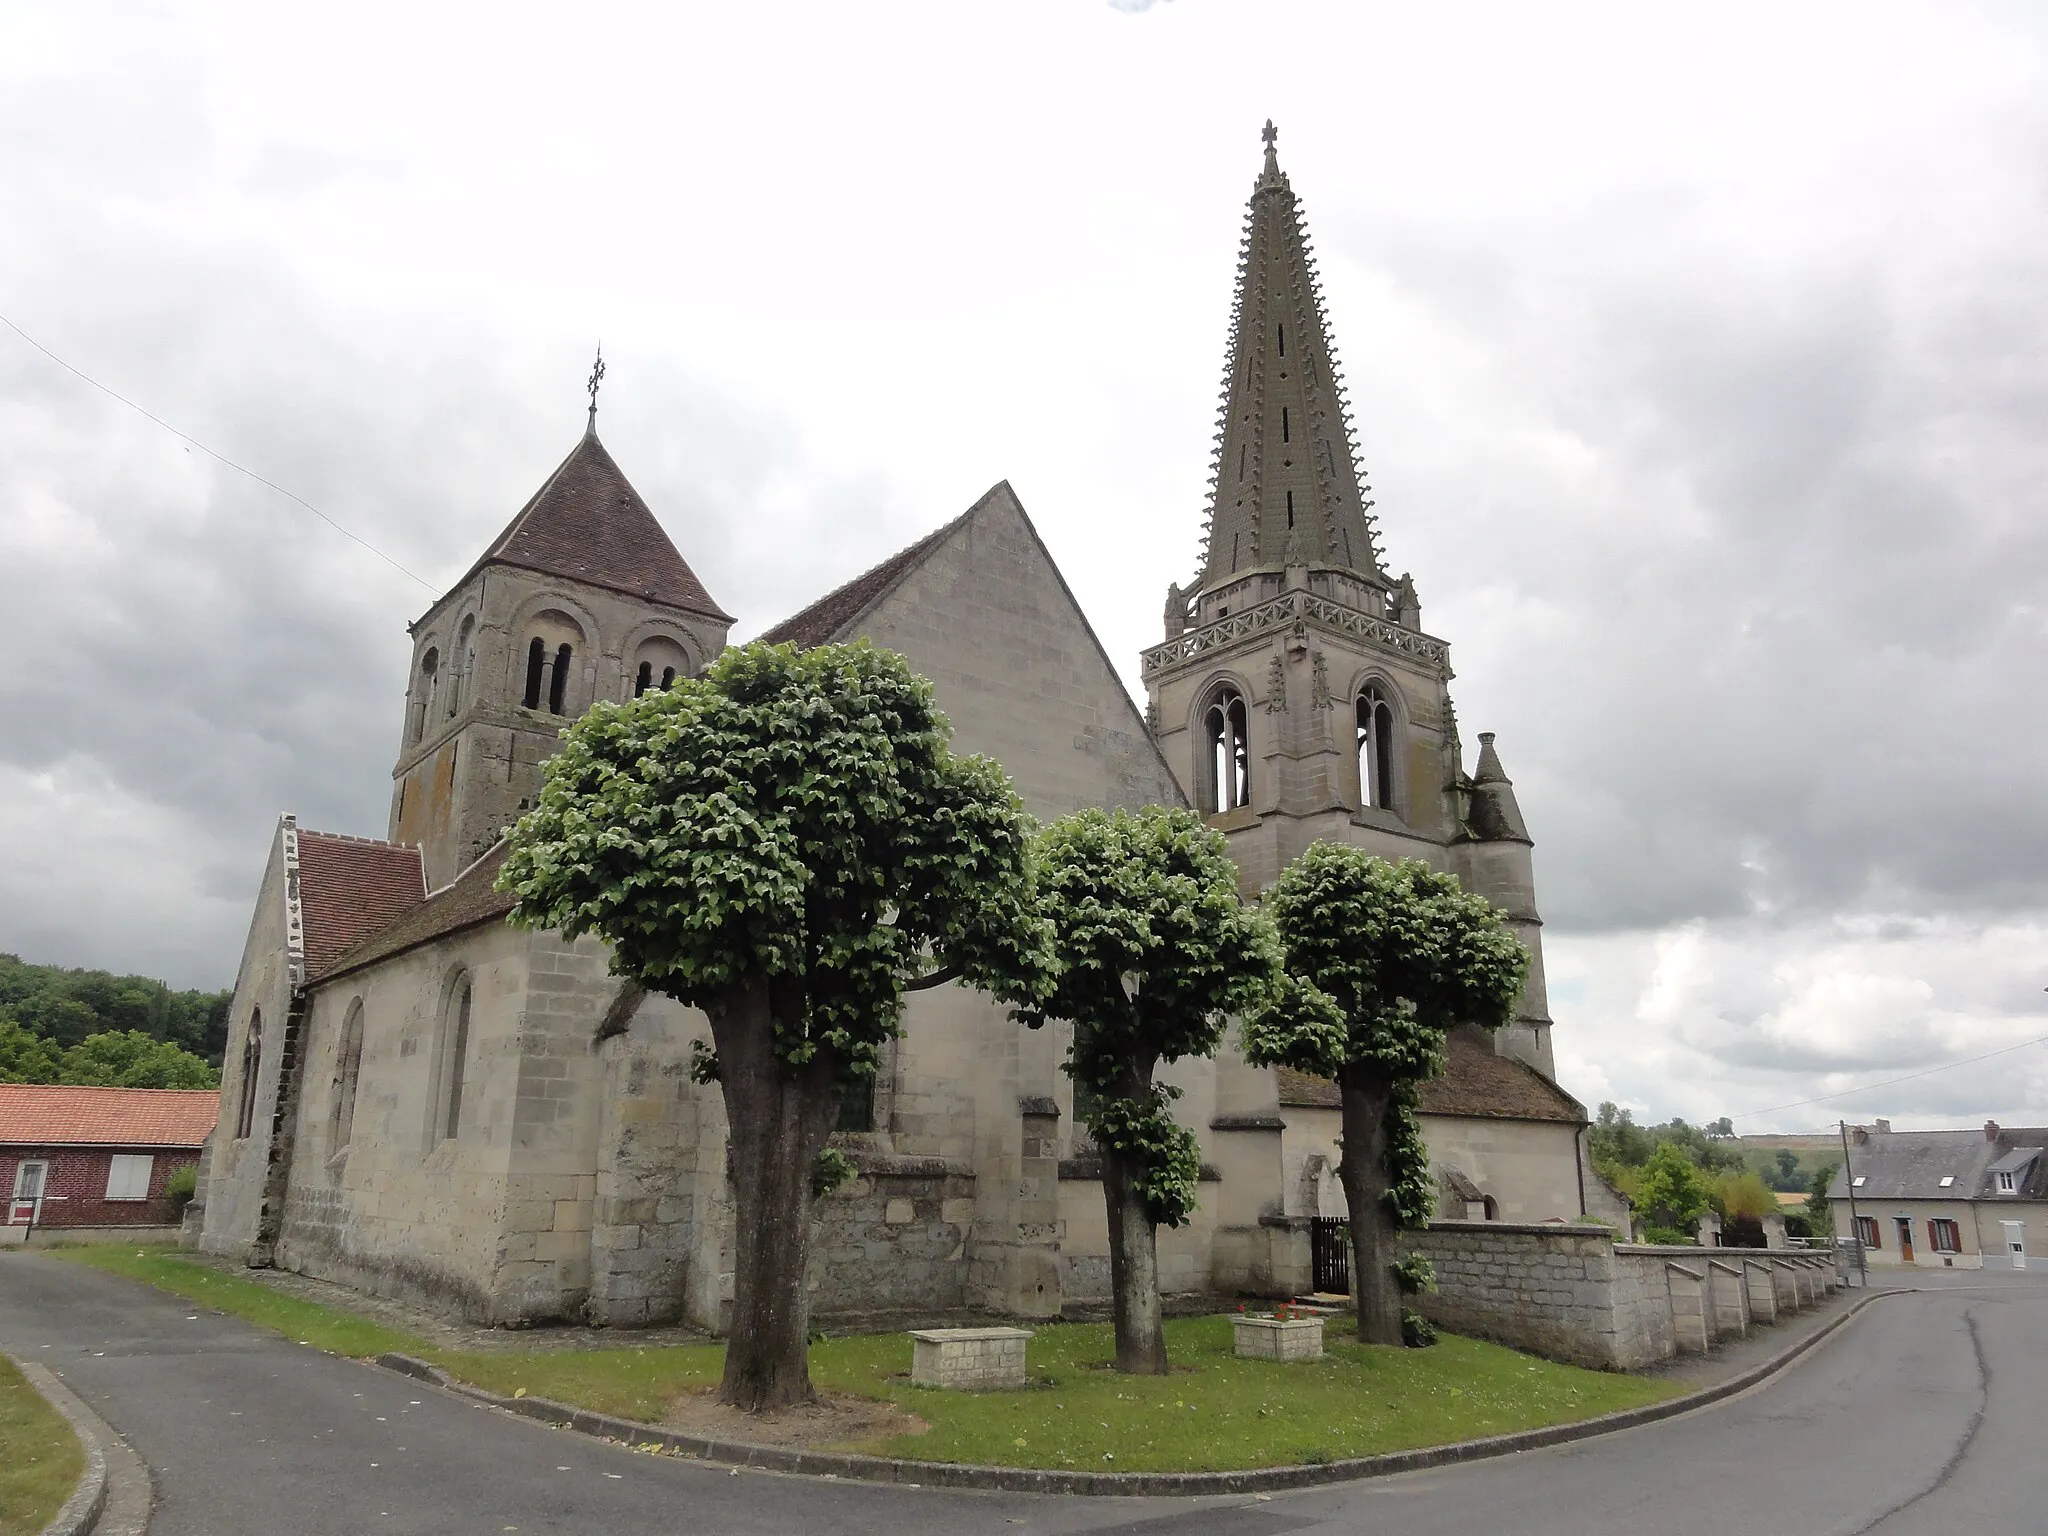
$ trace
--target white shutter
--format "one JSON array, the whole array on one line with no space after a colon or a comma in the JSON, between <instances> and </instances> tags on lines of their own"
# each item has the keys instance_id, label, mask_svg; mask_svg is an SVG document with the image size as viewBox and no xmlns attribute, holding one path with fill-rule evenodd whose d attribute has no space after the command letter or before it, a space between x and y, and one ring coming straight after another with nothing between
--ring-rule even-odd
<instances>
[{"instance_id":1,"label":"white shutter","mask_svg":"<svg viewBox=\"0 0 2048 1536\"><path fill-rule=\"evenodd\" d=\"M110 1201L140 1201L148 1198L153 1162L153 1155L117 1154L111 1157L106 1198Z\"/></svg>"}]
</instances>

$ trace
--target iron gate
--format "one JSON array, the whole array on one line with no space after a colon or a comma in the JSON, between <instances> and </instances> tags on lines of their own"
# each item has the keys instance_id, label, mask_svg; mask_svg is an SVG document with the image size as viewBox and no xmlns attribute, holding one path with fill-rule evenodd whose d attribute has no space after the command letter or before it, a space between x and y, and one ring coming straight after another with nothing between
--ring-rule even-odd
<instances>
[{"instance_id":1,"label":"iron gate","mask_svg":"<svg viewBox=\"0 0 2048 1536\"><path fill-rule=\"evenodd\" d=\"M1311 1237L1313 1288L1317 1293L1350 1295L1349 1269L1350 1249L1348 1222L1342 1218L1316 1217L1311 1219Z\"/></svg>"}]
</instances>

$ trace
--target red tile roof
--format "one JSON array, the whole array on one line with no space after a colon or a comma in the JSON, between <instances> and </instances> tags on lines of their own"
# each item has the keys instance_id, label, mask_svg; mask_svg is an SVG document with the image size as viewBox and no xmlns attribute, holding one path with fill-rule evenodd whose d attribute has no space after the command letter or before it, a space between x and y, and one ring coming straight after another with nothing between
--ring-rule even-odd
<instances>
[{"instance_id":1,"label":"red tile roof","mask_svg":"<svg viewBox=\"0 0 2048 1536\"><path fill-rule=\"evenodd\" d=\"M501 921L517 902L513 896L495 891L494 882L510 846L503 839L451 882L331 963L317 978L323 980L338 977L455 932L486 922Z\"/></svg>"},{"instance_id":2,"label":"red tile roof","mask_svg":"<svg viewBox=\"0 0 2048 1536\"><path fill-rule=\"evenodd\" d=\"M0 1084L0 1145L34 1146L75 1145L154 1147L199 1147L213 1128L219 1111L219 1090L180 1090Z\"/></svg>"},{"instance_id":3,"label":"red tile roof","mask_svg":"<svg viewBox=\"0 0 2048 1536\"><path fill-rule=\"evenodd\" d=\"M566 577L731 623L731 618L715 602L596 435L583 438L463 578L494 562Z\"/></svg>"},{"instance_id":4,"label":"red tile roof","mask_svg":"<svg viewBox=\"0 0 2048 1536\"><path fill-rule=\"evenodd\" d=\"M303 829L298 838L301 907L303 919L306 972L316 978L341 954L387 926L426 897L421 851L414 847Z\"/></svg>"},{"instance_id":5,"label":"red tile roof","mask_svg":"<svg viewBox=\"0 0 2048 1536\"><path fill-rule=\"evenodd\" d=\"M1588 1118L1576 1100L1524 1062L1497 1054L1490 1038L1475 1029L1460 1028L1450 1033L1446 1073L1419 1086L1419 1107L1421 1114L1465 1118L1495 1118L1582 1123ZM1282 1107L1341 1108L1341 1098L1337 1083L1283 1067L1277 1071Z\"/></svg>"}]
</instances>

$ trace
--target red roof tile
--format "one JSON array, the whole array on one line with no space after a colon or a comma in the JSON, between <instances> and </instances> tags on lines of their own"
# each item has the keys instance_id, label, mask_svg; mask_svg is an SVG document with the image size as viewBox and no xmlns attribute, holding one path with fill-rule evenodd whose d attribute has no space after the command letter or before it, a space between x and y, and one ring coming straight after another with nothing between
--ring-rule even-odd
<instances>
[{"instance_id":1,"label":"red roof tile","mask_svg":"<svg viewBox=\"0 0 2048 1536\"><path fill-rule=\"evenodd\" d=\"M513 896L495 891L494 882L510 846L503 839L448 884L334 961L318 978L324 980L351 972L468 927L491 921L502 921L517 902Z\"/></svg>"},{"instance_id":2,"label":"red roof tile","mask_svg":"<svg viewBox=\"0 0 2048 1536\"><path fill-rule=\"evenodd\" d=\"M75 1145L160 1147L199 1147L213 1128L219 1111L219 1090L181 1090L0 1084L0 1145L34 1146Z\"/></svg>"},{"instance_id":3,"label":"red roof tile","mask_svg":"<svg viewBox=\"0 0 2048 1536\"><path fill-rule=\"evenodd\" d=\"M600 441L586 434L462 580L487 564L497 563L559 575L731 623L731 617L719 608Z\"/></svg>"},{"instance_id":4,"label":"red roof tile","mask_svg":"<svg viewBox=\"0 0 2048 1536\"><path fill-rule=\"evenodd\" d=\"M316 978L341 954L387 926L426 897L422 854L416 847L303 829L298 836L301 908L303 917L306 972Z\"/></svg>"}]
</instances>

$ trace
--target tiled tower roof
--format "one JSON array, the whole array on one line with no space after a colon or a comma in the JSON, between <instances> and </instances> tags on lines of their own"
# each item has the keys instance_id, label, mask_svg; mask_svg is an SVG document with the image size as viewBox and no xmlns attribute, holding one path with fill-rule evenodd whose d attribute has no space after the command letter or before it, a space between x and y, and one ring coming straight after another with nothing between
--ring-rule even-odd
<instances>
[{"instance_id":1,"label":"tiled tower roof","mask_svg":"<svg viewBox=\"0 0 2048 1536\"><path fill-rule=\"evenodd\" d=\"M1293 564L1343 567L1376 576L1380 567L1335 354L1329 340L1314 259L1290 182L1277 165L1274 128L1267 123L1265 165L1253 189L1247 213L1224 385L1202 586L1210 587L1245 569Z\"/></svg>"},{"instance_id":2,"label":"tiled tower roof","mask_svg":"<svg viewBox=\"0 0 2048 1536\"><path fill-rule=\"evenodd\" d=\"M563 576L730 623L731 617L720 609L596 435L593 426L470 570L497 563Z\"/></svg>"}]
</instances>

